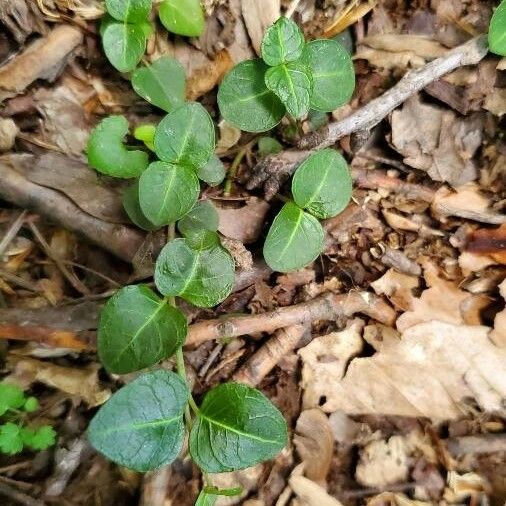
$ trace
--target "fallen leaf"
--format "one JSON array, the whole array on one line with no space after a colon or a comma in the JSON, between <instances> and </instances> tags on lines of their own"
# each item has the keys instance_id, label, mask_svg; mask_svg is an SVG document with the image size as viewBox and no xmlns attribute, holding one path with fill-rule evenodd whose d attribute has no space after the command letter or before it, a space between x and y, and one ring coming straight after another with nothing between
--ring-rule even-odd
<instances>
[{"instance_id":1,"label":"fallen leaf","mask_svg":"<svg viewBox=\"0 0 506 506\"><path fill-rule=\"evenodd\" d=\"M367 506L386 506L384 505L393 506L433 506L434 503L431 503L423 501L414 500L409 498L403 494L391 492L383 492L367 501Z\"/></svg>"},{"instance_id":2,"label":"fallen leaf","mask_svg":"<svg viewBox=\"0 0 506 506\"><path fill-rule=\"evenodd\" d=\"M506 308L496 314L494 322L494 328L491 332L490 337L496 346L506 349ZM506 303L506 278L499 286L500 293Z\"/></svg>"},{"instance_id":3,"label":"fallen leaf","mask_svg":"<svg viewBox=\"0 0 506 506\"><path fill-rule=\"evenodd\" d=\"M397 309L404 311L412 309L414 297L413 290L419 286L418 278L399 272L393 269L389 269L383 276L371 284L371 286L378 295L386 295Z\"/></svg>"},{"instance_id":4,"label":"fallen leaf","mask_svg":"<svg viewBox=\"0 0 506 506\"><path fill-rule=\"evenodd\" d=\"M499 227L494 229L478 229L473 231L469 237L466 246L467 251L480 255L486 255L490 257L498 263L502 264L506 264L506 224L504 224Z\"/></svg>"},{"instance_id":5,"label":"fallen leaf","mask_svg":"<svg viewBox=\"0 0 506 506\"><path fill-rule=\"evenodd\" d=\"M365 47L352 58L355 60L361 59L366 60L374 67L387 70L396 69L419 68L425 64L425 59L417 55L411 51L402 51L393 53L391 52Z\"/></svg>"},{"instance_id":6,"label":"fallen leaf","mask_svg":"<svg viewBox=\"0 0 506 506\"><path fill-rule=\"evenodd\" d=\"M456 188L477 178L477 169L473 158L482 141L482 122L479 116L471 116L461 119L452 111L445 110L438 106L422 102L418 94L406 101L401 109L395 110L391 116L391 124L392 132L391 141L394 148L404 156L404 162L408 165L426 172L434 181L446 181Z\"/></svg>"},{"instance_id":7,"label":"fallen leaf","mask_svg":"<svg viewBox=\"0 0 506 506\"><path fill-rule=\"evenodd\" d=\"M491 265L494 265L496 262L490 257L486 255L480 255L466 251L465 251L459 256L458 261L459 267L460 267L464 276L468 276L472 273L478 272Z\"/></svg>"},{"instance_id":8,"label":"fallen leaf","mask_svg":"<svg viewBox=\"0 0 506 506\"><path fill-rule=\"evenodd\" d=\"M19 132L19 130L16 124L12 119L8 118L0 118L0 152L9 151L14 146L15 140Z\"/></svg>"},{"instance_id":9,"label":"fallen leaf","mask_svg":"<svg viewBox=\"0 0 506 506\"><path fill-rule=\"evenodd\" d=\"M326 477L330 468L333 451L333 436L327 416L319 409L310 409L302 412L298 418L295 431L294 442L295 445L304 465L305 473L306 477L313 481L324 485Z\"/></svg>"},{"instance_id":10,"label":"fallen leaf","mask_svg":"<svg viewBox=\"0 0 506 506\"><path fill-rule=\"evenodd\" d=\"M218 126L219 128L220 134L216 149L216 154L219 156L225 154L227 151L238 143L241 137L241 130L232 125L225 120L221 120Z\"/></svg>"},{"instance_id":11,"label":"fallen leaf","mask_svg":"<svg viewBox=\"0 0 506 506\"><path fill-rule=\"evenodd\" d=\"M280 17L280 0L242 0L242 14L249 37L256 52L260 57L260 49L265 30Z\"/></svg>"},{"instance_id":12,"label":"fallen leaf","mask_svg":"<svg viewBox=\"0 0 506 506\"><path fill-rule=\"evenodd\" d=\"M383 488L388 485L404 481L408 478L409 470L409 447L403 436L396 435L387 440L372 441L359 451L359 461L356 468L356 478L358 482L365 486Z\"/></svg>"},{"instance_id":13,"label":"fallen leaf","mask_svg":"<svg viewBox=\"0 0 506 506\"><path fill-rule=\"evenodd\" d=\"M303 476L296 476L292 475L289 480L289 485L293 491L305 506L343 506L341 502L329 495L323 487Z\"/></svg>"},{"instance_id":14,"label":"fallen leaf","mask_svg":"<svg viewBox=\"0 0 506 506\"><path fill-rule=\"evenodd\" d=\"M446 53L448 49L437 41L429 37L423 35L405 34L393 34L385 33L366 37L360 42L372 48L394 53L403 52L411 52L425 60L431 60L440 57Z\"/></svg>"},{"instance_id":15,"label":"fallen leaf","mask_svg":"<svg viewBox=\"0 0 506 506\"><path fill-rule=\"evenodd\" d=\"M488 94L485 100L483 107L490 112L496 116L501 117L506 113L506 89L502 88L493 88L492 92Z\"/></svg>"},{"instance_id":16,"label":"fallen leaf","mask_svg":"<svg viewBox=\"0 0 506 506\"><path fill-rule=\"evenodd\" d=\"M50 387L55 388L71 396L81 398L91 407L102 405L111 395L110 390L101 388L99 383L98 376L99 365L94 365L86 368L66 367L56 365L49 362L45 362L33 359L15 356L11 355L7 360L8 367L14 371L8 376L9 380L25 389L29 388L34 382L40 382Z\"/></svg>"},{"instance_id":17,"label":"fallen leaf","mask_svg":"<svg viewBox=\"0 0 506 506\"><path fill-rule=\"evenodd\" d=\"M467 498L481 493L487 491L487 484L484 478L473 472L461 474L455 471L450 471L447 478L448 486L444 494L444 499L450 503L460 503Z\"/></svg>"},{"instance_id":18,"label":"fallen leaf","mask_svg":"<svg viewBox=\"0 0 506 506\"><path fill-rule=\"evenodd\" d=\"M506 349L497 348L489 339L489 328L484 326L455 325L438 321L417 324L404 331L400 340L388 342L372 357L354 358L350 363L344 376L342 367L330 367L311 356L303 358L302 384L304 389L304 404L306 408L317 406L321 396L325 399L322 408L326 413L341 410L349 415L372 414L424 417L437 421L460 418L465 412L464 403L466 399L475 399L479 407L486 412L504 413L502 401L506 394Z\"/></svg>"}]
</instances>

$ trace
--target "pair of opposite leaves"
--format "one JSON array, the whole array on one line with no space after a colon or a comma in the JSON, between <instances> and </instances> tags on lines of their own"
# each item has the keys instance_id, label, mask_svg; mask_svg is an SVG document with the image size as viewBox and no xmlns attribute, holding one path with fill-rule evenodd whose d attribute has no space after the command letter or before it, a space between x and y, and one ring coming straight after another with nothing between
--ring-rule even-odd
<instances>
[{"instance_id":1,"label":"pair of opposite leaves","mask_svg":"<svg viewBox=\"0 0 506 506\"><path fill-rule=\"evenodd\" d=\"M287 111L293 118L302 118L311 109L329 113L350 100L355 86L354 68L350 55L339 43L333 40L315 40L305 43L303 34L297 24L283 16L266 31L261 48L262 59L244 61L235 66L225 77L219 89L218 102L221 113L226 120L245 131L260 132L269 130L278 124Z\"/></svg>"},{"instance_id":2,"label":"pair of opposite leaves","mask_svg":"<svg viewBox=\"0 0 506 506\"><path fill-rule=\"evenodd\" d=\"M109 16L104 18L101 28L102 43L107 57L114 67L121 72L127 72L133 70L141 60L146 50L147 39L153 30L148 20L152 7L152 0L106 0L106 9ZM199 36L203 31L205 24L203 11L199 0L164 0L160 5L158 14L161 22L168 31L185 36Z\"/></svg>"}]
</instances>

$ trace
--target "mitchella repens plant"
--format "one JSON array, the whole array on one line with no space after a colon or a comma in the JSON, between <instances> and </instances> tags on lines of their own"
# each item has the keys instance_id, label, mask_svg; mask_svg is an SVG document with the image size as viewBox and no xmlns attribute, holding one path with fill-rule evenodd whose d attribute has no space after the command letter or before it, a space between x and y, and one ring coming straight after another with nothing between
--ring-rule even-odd
<instances>
[{"instance_id":1,"label":"mitchella repens plant","mask_svg":"<svg viewBox=\"0 0 506 506\"><path fill-rule=\"evenodd\" d=\"M90 136L87 151L89 164L104 175L133 180L123 195L124 208L134 224L148 231L168 226L170 239L156 261L154 279L158 294L146 285L125 286L109 299L101 313L97 341L99 359L110 374L126 374L152 367L175 354L178 373L163 369L150 369L116 392L98 411L89 426L89 439L96 449L118 464L143 473L171 463L181 451L188 432L190 457L203 470L205 485L196 504L213 504L218 495L240 494L240 489L220 490L212 486L206 473L219 473L243 469L275 457L287 443L287 425L281 413L259 390L236 383L224 383L207 392L199 406L194 400L187 381L182 350L188 330L186 317L177 306L177 296L198 307L215 307L232 292L235 274L235 261L219 240L217 212L209 200L199 201L201 181L215 186L225 178L225 166L215 154L215 126L207 110L199 103L185 101L185 77L183 67L173 58L162 57L148 66L136 67L143 56L149 31L150 0L106 0L108 14L101 25L105 54L119 71L131 71L132 87L141 97L167 113L158 125L141 125L132 135L143 143L134 149L124 143L130 127L125 116L110 116L99 123ZM286 114L298 121L311 110L329 112L349 101L355 82L351 56L334 40L317 40L306 43L299 27L291 19L281 18L266 32L262 47L262 59L241 62L228 73L219 89L218 102L222 117L243 130L262 133L275 127ZM299 269L314 260L323 251L323 229L319 221L342 212L351 198L352 181L345 160L337 150L326 149L314 153L297 168L291 186L293 200L286 202L272 223L264 245L265 260L273 270L284 272ZM204 27L199 0L165 0L158 11L162 22L171 31L185 35L198 35ZM263 137L258 149L269 151L282 149L276 140Z\"/></svg>"}]
</instances>

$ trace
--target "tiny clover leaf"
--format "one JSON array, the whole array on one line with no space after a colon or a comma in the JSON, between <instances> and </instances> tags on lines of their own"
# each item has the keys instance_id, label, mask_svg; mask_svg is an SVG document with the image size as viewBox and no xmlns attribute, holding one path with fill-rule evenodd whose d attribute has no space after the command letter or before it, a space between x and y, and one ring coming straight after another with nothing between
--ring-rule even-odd
<instances>
[{"instance_id":1,"label":"tiny clover leaf","mask_svg":"<svg viewBox=\"0 0 506 506\"><path fill-rule=\"evenodd\" d=\"M197 176L191 168L164 162L153 162L141 176L139 182L139 200L141 209L146 218L155 225L160 226L176 222L192 209L199 197L200 187Z\"/></svg>"},{"instance_id":2,"label":"tiny clover leaf","mask_svg":"<svg viewBox=\"0 0 506 506\"><path fill-rule=\"evenodd\" d=\"M277 21L266 30L261 46L261 55L264 62L270 66L274 66L298 60L302 53L304 45L304 36L301 30L295 22L288 18L284 17L280 17Z\"/></svg>"},{"instance_id":3,"label":"tiny clover leaf","mask_svg":"<svg viewBox=\"0 0 506 506\"><path fill-rule=\"evenodd\" d=\"M144 374L116 392L100 409L92 420L88 430L89 440L93 447L111 460L125 467L141 472L145 472L171 463L181 451L185 433L183 415L189 396L188 388L183 380L175 373L163 369Z\"/></svg>"},{"instance_id":4,"label":"tiny clover leaf","mask_svg":"<svg viewBox=\"0 0 506 506\"><path fill-rule=\"evenodd\" d=\"M161 57L150 65L137 68L132 75L132 85L137 94L152 104L168 112L170 112L184 103L185 97L185 73L183 67L176 59L169 57Z\"/></svg>"},{"instance_id":5,"label":"tiny clover leaf","mask_svg":"<svg viewBox=\"0 0 506 506\"><path fill-rule=\"evenodd\" d=\"M162 250L155 264L155 283L158 290L166 296L178 296L199 307L212 307L223 301L230 294L233 287L235 276L235 263L229 252L219 244L217 233L208 232L201 246L197 247L190 239L186 238L175 239L166 245ZM209 241L209 237L214 238L214 242Z\"/></svg>"},{"instance_id":6,"label":"tiny clover leaf","mask_svg":"<svg viewBox=\"0 0 506 506\"><path fill-rule=\"evenodd\" d=\"M355 76L353 62L347 50L335 40L315 40L308 43L304 48L302 60L310 69L313 77L313 89L310 104L311 108L323 112L331 112L349 101L355 88Z\"/></svg>"},{"instance_id":7,"label":"tiny clover leaf","mask_svg":"<svg viewBox=\"0 0 506 506\"><path fill-rule=\"evenodd\" d=\"M197 174L198 178L206 183L210 186L216 186L221 183L224 179L226 175L226 170L223 163L221 161L217 156L213 154L207 163L203 166L197 170Z\"/></svg>"},{"instance_id":8,"label":"tiny clover leaf","mask_svg":"<svg viewBox=\"0 0 506 506\"><path fill-rule=\"evenodd\" d=\"M141 229L149 231L155 230L159 228L159 226L152 223L146 218L140 206L139 197L139 181L137 180L123 192L123 206L130 220Z\"/></svg>"},{"instance_id":9,"label":"tiny clover leaf","mask_svg":"<svg viewBox=\"0 0 506 506\"><path fill-rule=\"evenodd\" d=\"M221 114L228 122L245 131L252 132L262 132L272 129L281 121L286 111L285 107L278 97L267 88L264 77L268 68L261 59L243 61L234 67L225 77L218 91L218 103Z\"/></svg>"},{"instance_id":10,"label":"tiny clover leaf","mask_svg":"<svg viewBox=\"0 0 506 506\"><path fill-rule=\"evenodd\" d=\"M204 200L197 203L192 210L185 215L178 223L178 230L184 237L189 238L193 237L200 238L205 231L214 232L218 231L219 221L219 216L217 211L213 204L208 200Z\"/></svg>"},{"instance_id":11,"label":"tiny clover leaf","mask_svg":"<svg viewBox=\"0 0 506 506\"><path fill-rule=\"evenodd\" d=\"M32 396L27 398L23 406L23 409L27 412L31 413L37 411L39 408L39 403L37 399Z\"/></svg>"},{"instance_id":12,"label":"tiny clover leaf","mask_svg":"<svg viewBox=\"0 0 506 506\"><path fill-rule=\"evenodd\" d=\"M112 373L123 374L139 370L153 365L160 361L173 355L185 340L187 332L187 322L183 313L158 297L149 287L141 285L131 285L121 289L109 299L101 312L98 331L97 343L99 358L107 370Z\"/></svg>"},{"instance_id":13,"label":"tiny clover leaf","mask_svg":"<svg viewBox=\"0 0 506 506\"><path fill-rule=\"evenodd\" d=\"M11 422L0 425L0 450L4 453L9 455L13 455L21 452L23 448L23 442L21 428L17 425Z\"/></svg>"},{"instance_id":14,"label":"tiny clover leaf","mask_svg":"<svg viewBox=\"0 0 506 506\"><path fill-rule=\"evenodd\" d=\"M120 178L130 178L139 176L148 166L149 160L147 153L137 150L131 151L127 150L123 143L123 139L129 132L128 122L124 116L111 116L102 120L95 128L92 132L88 141L87 150L88 161L91 166L98 171L104 174Z\"/></svg>"},{"instance_id":15,"label":"tiny clover leaf","mask_svg":"<svg viewBox=\"0 0 506 506\"><path fill-rule=\"evenodd\" d=\"M198 37L204 31L205 23L204 14L199 0L164 0L160 6L159 13L159 17L162 23L168 31L180 35L192 37Z\"/></svg>"},{"instance_id":16,"label":"tiny clover leaf","mask_svg":"<svg viewBox=\"0 0 506 506\"><path fill-rule=\"evenodd\" d=\"M490 51L502 56L506 56L506 0L503 0L495 11L490 22L490 26L488 36Z\"/></svg>"},{"instance_id":17,"label":"tiny clover leaf","mask_svg":"<svg viewBox=\"0 0 506 506\"><path fill-rule=\"evenodd\" d=\"M146 20L151 10L152 4L152 0L106 0L105 3L107 11L112 17L119 21L122 21L130 23L138 23Z\"/></svg>"},{"instance_id":18,"label":"tiny clover leaf","mask_svg":"<svg viewBox=\"0 0 506 506\"><path fill-rule=\"evenodd\" d=\"M280 272L287 272L299 269L316 259L323 249L324 234L322 226L316 218L305 212L292 202L287 202L273 221L264 244L263 252L266 263L274 270Z\"/></svg>"},{"instance_id":19,"label":"tiny clover leaf","mask_svg":"<svg viewBox=\"0 0 506 506\"><path fill-rule=\"evenodd\" d=\"M345 160L340 153L332 149L327 148L314 153L298 167L292 181L292 193L296 204L318 218L323 219L337 215L347 206L351 198L352 190L352 179Z\"/></svg>"},{"instance_id":20,"label":"tiny clover leaf","mask_svg":"<svg viewBox=\"0 0 506 506\"><path fill-rule=\"evenodd\" d=\"M156 130L156 126L152 124L143 124L136 127L133 134L135 139L142 141L145 145L149 149L154 152L154 137Z\"/></svg>"},{"instance_id":21,"label":"tiny clover leaf","mask_svg":"<svg viewBox=\"0 0 506 506\"><path fill-rule=\"evenodd\" d=\"M225 383L210 390L205 396L190 434L190 453L197 465L207 472L218 473L243 469L272 458L278 454L287 443L287 432L286 423L281 413L261 392L248 386L234 383Z\"/></svg>"},{"instance_id":22,"label":"tiny clover leaf","mask_svg":"<svg viewBox=\"0 0 506 506\"><path fill-rule=\"evenodd\" d=\"M215 130L213 122L208 112L200 103L191 102L183 105L166 115L157 127L154 141L156 153L161 160L178 165L184 165L193 169L197 170L206 164L214 153L215 145Z\"/></svg>"},{"instance_id":23,"label":"tiny clover leaf","mask_svg":"<svg viewBox=\"0 0 506 506\"><path fill-rule=\"evenodd\" d=\"M52 427L48 425L44 425L36 429L30 428L21 428L21 435L24 445L34 450L44 450L54 445L56 441L56 433Z\"/></svg>"},{"instance_id":24,"label":"tiny clover leaf","mask_svg":"<svg viewBox=\"0 0 506 506\"><path fill-rule=\"evenodd\" d=\"M121 72L127 72L133 70L141 60L146 48L147 37L144 29L141 25L116 22L108 22L102 31L102 41L105 53L108 59L115 68Z\"/></svg>"},{"instance_id":25,"label":"tiny clover leaf","mask_svg":"<svg viewBox=\"0 0 506 506\"><path fill-rule=\"evenodd\" d=\"M304 117L309 112L310 101L313 84L311 72L309 68L302 64L293 61L293 63L283 64L268 69L265 75L265 81L267 88L277 95L283 103L291 116L297 119Z\"/></svg>"},{"instance_id":26,"label":"tiny clover leaf","mask_svg":"<svg viewBox=\"0 0 506 506\"><path fill-rule=\"evenodd\" d=\"M25 403L26 399L22 389L15 385L4 382L0 382L0 416L6 413L10 409L18 409L22 407Z\"/></svg>"}]
</instances>

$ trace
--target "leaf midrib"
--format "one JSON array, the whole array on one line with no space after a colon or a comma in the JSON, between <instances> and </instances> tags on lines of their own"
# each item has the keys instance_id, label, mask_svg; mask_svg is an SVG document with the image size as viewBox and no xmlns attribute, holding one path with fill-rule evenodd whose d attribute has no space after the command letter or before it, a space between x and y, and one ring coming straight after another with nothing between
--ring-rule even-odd
<instances>
[{"instance_id":1,"label":"leaf midrib","mask_svg":"<svg viewBox=\"0 0 506 506\"><path fill-rule=\"evenodd\" d=\"M183 415L180 414L174 417L161 419L148 422L130 423L112 427L100 432L101 435L107 435L115 432L119 432L125 430L125 429L140 430L147 428L161 426L165 425L169 425L181 419Z\"/></svg>"},{"instance_id":2,"label":"leaf midrib","mask_svg":"<svg viewBox=\"0 0 506 506\"><path fill-rule=\"evenodd\" d=\"M290 234L288 239L285 244L285 246L281 251L279 257L283 257L286 252L286 251L290 246L302 220L304 212L300 209L299 209L297 205L297 209L299 212L299 214L296 222Z\"/></svg>"}]
</instances>

